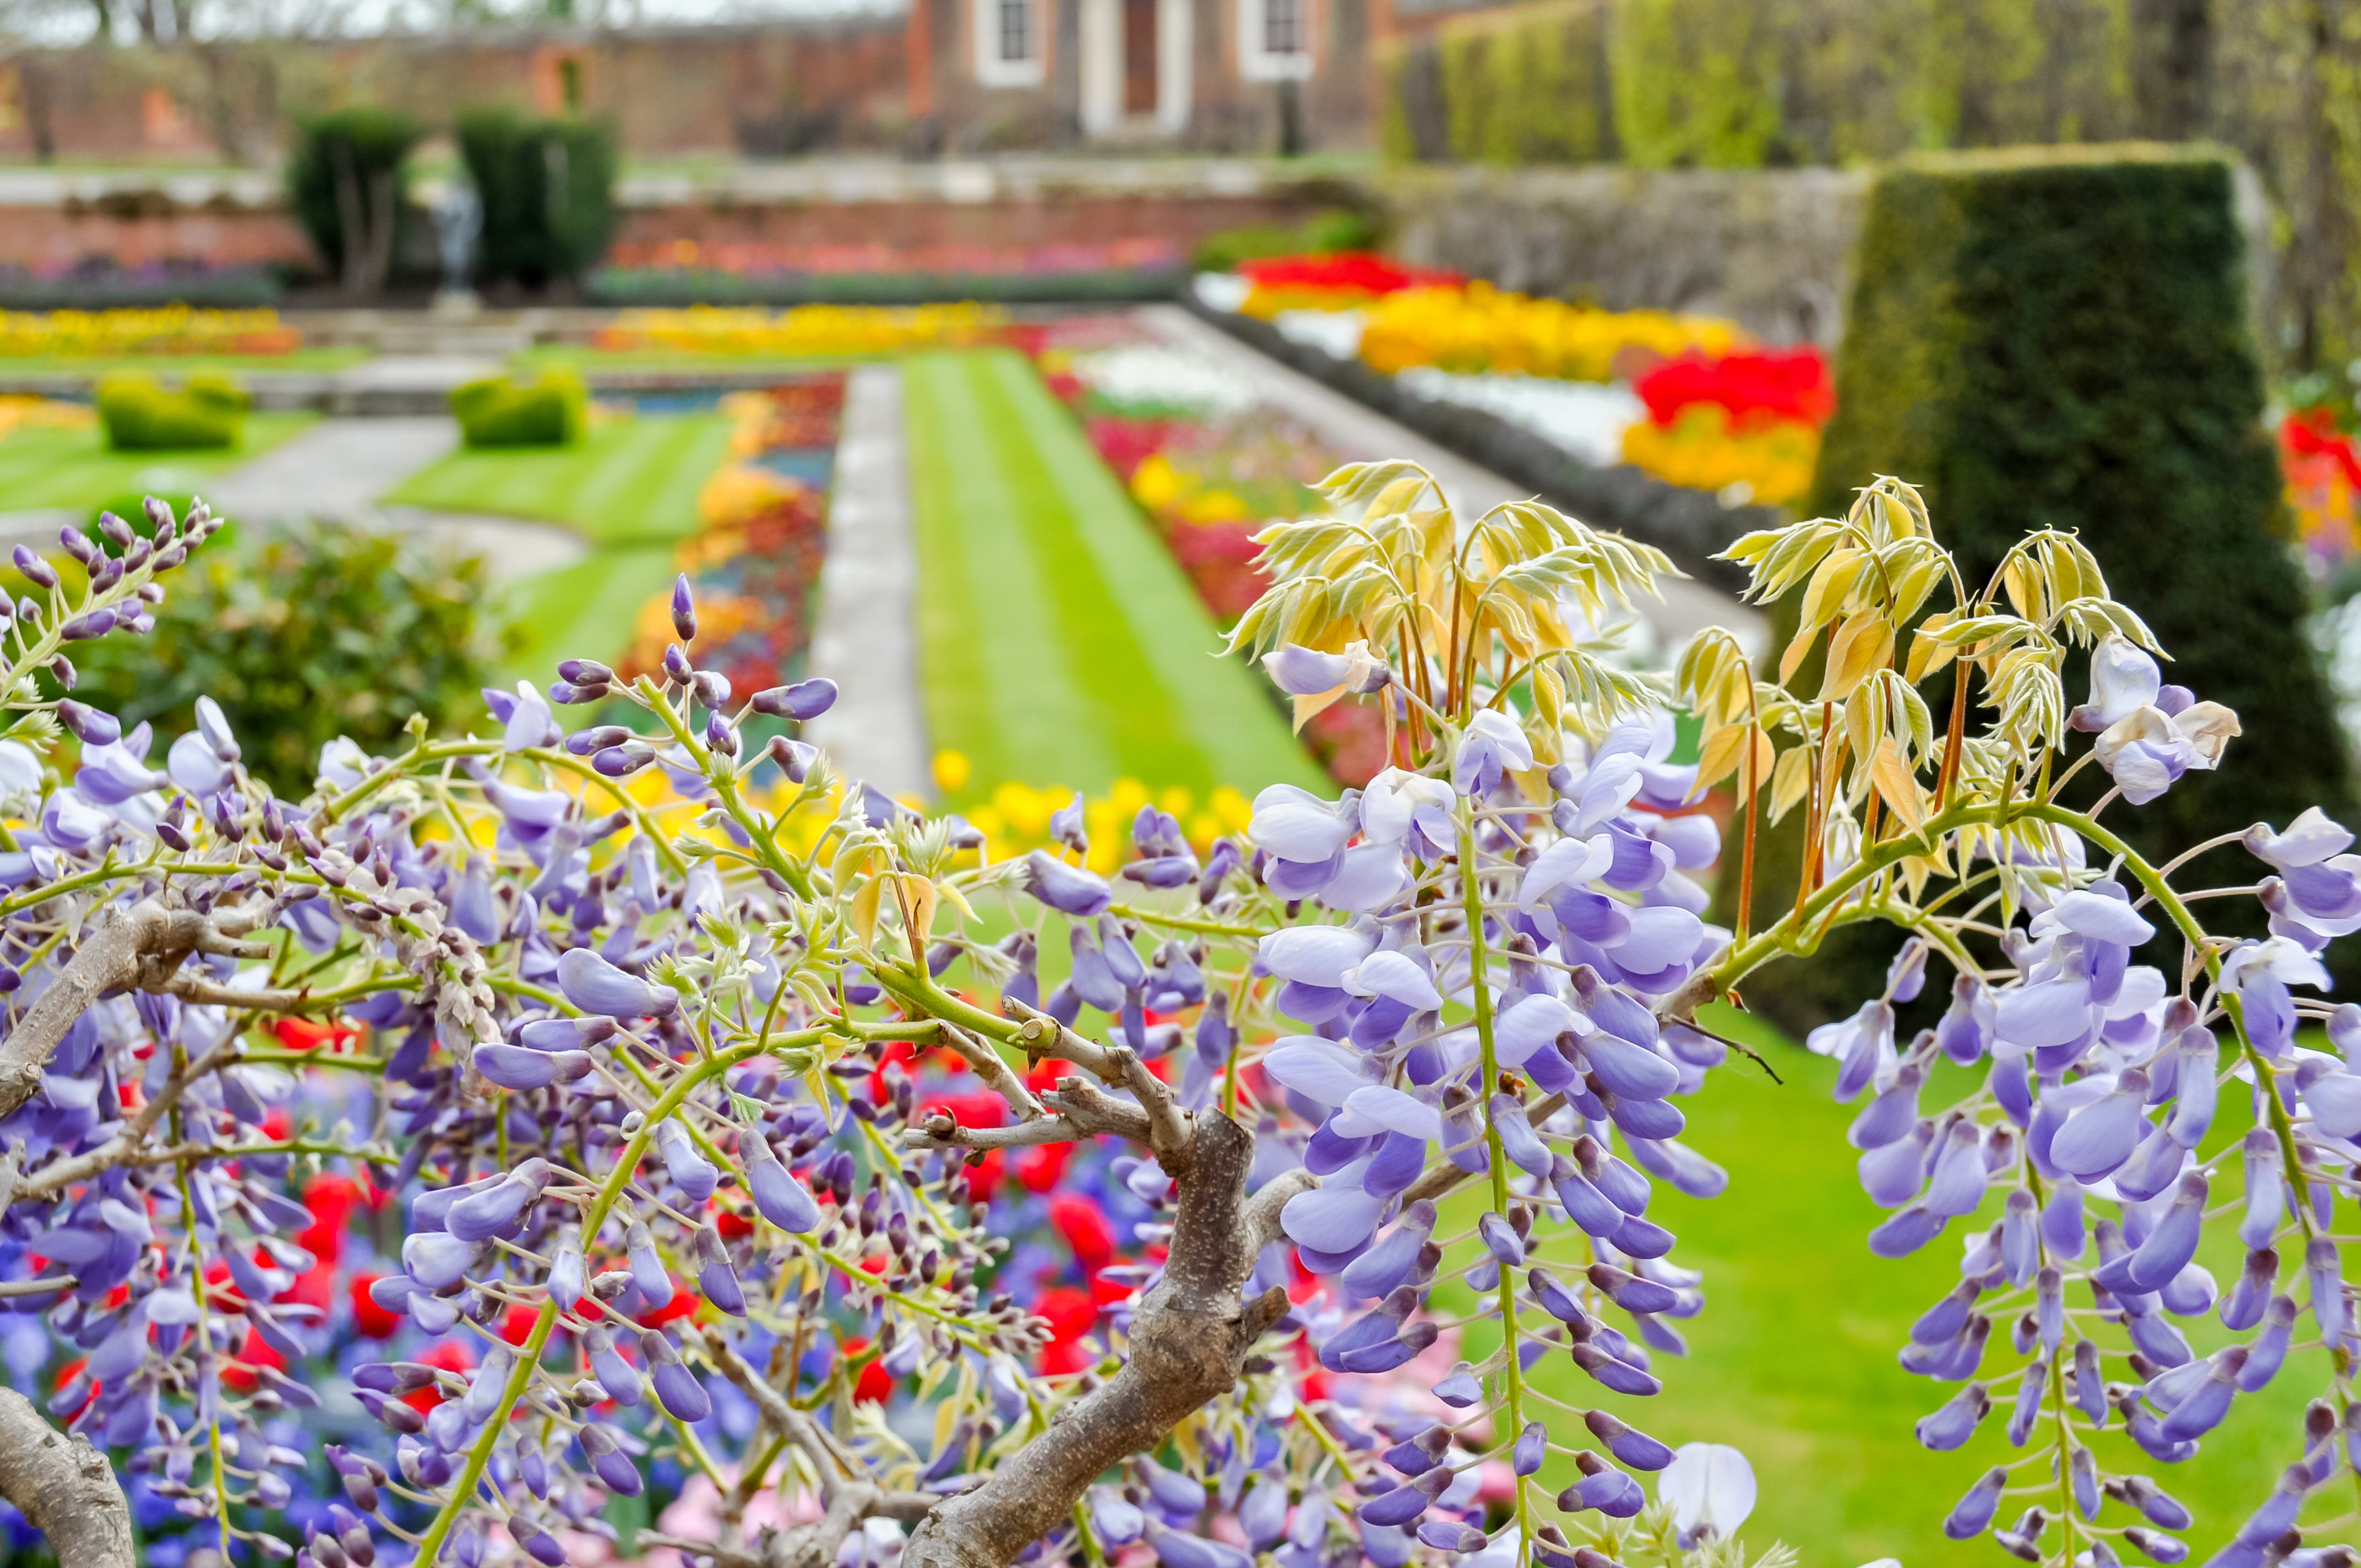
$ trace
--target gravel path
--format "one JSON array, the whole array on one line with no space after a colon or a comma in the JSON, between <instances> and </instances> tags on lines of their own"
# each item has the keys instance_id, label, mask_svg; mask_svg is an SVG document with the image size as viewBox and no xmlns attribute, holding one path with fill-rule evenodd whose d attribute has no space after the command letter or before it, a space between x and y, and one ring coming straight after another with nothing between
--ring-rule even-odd
<instances>
[{"instance_id":1,"label":"gravel path","mask_svg":"<svg viewBox=\"0 0 2361 1568\"><path fill-rule=\"evenodd\" d=\"M902 371L891 364L856 367L849 377L830 503L828 543L810 657L811 673L835 680L840 691L836 707L809 725L806 738L827 750L840 771L893 795L932 795L928 747L920 703L917 639L917 560L913 532Z\"/></svg>"}]
</instances>

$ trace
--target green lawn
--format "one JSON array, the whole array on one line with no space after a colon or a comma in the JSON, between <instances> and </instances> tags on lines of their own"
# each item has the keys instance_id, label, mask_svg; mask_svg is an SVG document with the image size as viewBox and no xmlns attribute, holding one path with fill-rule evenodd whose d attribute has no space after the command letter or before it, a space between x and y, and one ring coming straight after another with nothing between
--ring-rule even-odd
<instances>
[{"instance_id":1,"label":"green lawn","mask_svg":"<svg viewBox=\"0 0 2361 1568\"><path fill-rule=\"evenodd\" d=\"M1681 1236L1673 1260L1705 1273L1706 1310L1679 1327L1691 1344L1686 1358L1656 1357L1664 1392L1646 1400L1608 1394L1563 1355L1545 1357L1530 1375L1542 1390L1579 1407L1606 1407L1668 1442L1727 1442L1749 1454L1762 1489L1757 1511L1741 1533L1758 1550L1776 1537L1799 1549L1807 1568L1848 1568L1892 1555L1912 1568L1978 1568L2000 1559L1988 1541L1946 1541L1939 1520L1983 1469L2015 1457L2004 1433L2019 1365L1997 1321L1984 1366L1995 1409L1965 1449L1933 1454L1915 1443L1912 1424L1958 1390L1903 1373L1895 1360L1914 1320L1958 1280L1961 1224L1900 1263L1873 1258L1862 1238L1883 1216L1860 1189L1844 1132L1859 1108L1829 1101L1834 1065L1784 1041L1746 1016L1720 1007L1714 1027L1760 1042L1785 1086L1737 1058L1682 1104L1690 1123L1683 1140L1729 1169L1730 1190L1712 1201L1689 1201L1662 1182L1649 1213ZM2143 1469L2198 1513L2191 1562L2202 1561L2267 1497L2279 1473L2296 1457L2304 1399L2327 1381L2317 1351L2294 1354L2266 1396L2244 1397L2189 1466L2157 1466L2112 1431L2093 1444L2103 1470ZM2201 1354L2233 1338L2210 1318L2175 1320ZM1595 1446L1574 1419L1550 1409L1542 1416L1567 1446ZM1968 1087L1956 1072L1929 1084L1925 1105L1948 1104ZM2203 1260L2224 1285L2236 1278L2235 1246ZM1470 1225L1489 1200L1463 1192L1457 1222ZM2212 1144L2240 1136L2227 1103ZM1479 1357L1488 1346L1471 1329L1465 1354ZM2137 1522L2112 1504L2101 1523ZM1561 1241L1543 1251L1565 1263L1575 1255ZM1998 1196L1980 1220L1985 1229L1998 1218ZM2014 1500L2000 1522L2010 1520L2030 1499ZM1553 1492L1571 1479L1544 1471Z\"/></svg>"},{"instance_id":2,"label":"green lawn","mask_svg":"<svg viewBox=\"0 0 2361 1568\"><path fill-rule=\"evenodd\" d=\"M523 580L511 590L511 603L520 619L526 640L505 668L500 684L507 687L522 677L545 685L555 678L555 664L563 658L586 657L611 663L628 645L640 607L651 597L666 591L675 569L671 546L653 543L602 547L574 565Z\"/></svg>"},{"instance_id":3,"label":"green lawn","mask_svg":"<svg viewBox=\"0 0 2361 1568\"><path fill-rule=\"evenodd\" d=\"M170 490L194 488L287 439L317 417L308 412L257 412L247 417L242 443L236 447L178 452L115 452L108 449L100 429L23 429L0 439L0 512L54 508L96 508L126 492L143 489Z\"/></svg>"},{"instance_id":4,"label":"green lawn","mask_svg":"<svg viewBox=\"0 0 2361 1568\"><path fill-rule=\"evenodd\" d=\"M676 540L695 528L697 492L724 458L731 422L719 413L648 415L596 425L577 446L538 450L459 450L416 474L383 499L388 502L450 511L488 513L564 523L605 546Z\"/></svg>"},{"instance_id":5,"label":"green lawn","mask_svg":"<svg viewBox=\"0 0 2361 1568\"><path fill-rule=\"evenodd\" d=\"M920 634L926 718L932 745L966 753L972 764L972 795L1006 780L1103 792L1119 776L1203 793L1223 783L1249 793L1272 781L1328 787L1246 664L1218 654L1218 631L1170 553L1027 362L1010 350L918 354L904 360L920 576Z\"/></svg>"},{"instance_id":6,"label":"green lawn","mask_svg":"<svg viewBox=\"0 0 2361 1568\"><path fill-rule=\"evenodd\" d=\"M49 356L0 356L0 378L72 373L94 376L125 369L150 372L169 382L192 372L209 370L318 372L341 369L371 357L371 350L354 346L313 346L274 355L209 355Z\"/></svg>"}]
</instances>

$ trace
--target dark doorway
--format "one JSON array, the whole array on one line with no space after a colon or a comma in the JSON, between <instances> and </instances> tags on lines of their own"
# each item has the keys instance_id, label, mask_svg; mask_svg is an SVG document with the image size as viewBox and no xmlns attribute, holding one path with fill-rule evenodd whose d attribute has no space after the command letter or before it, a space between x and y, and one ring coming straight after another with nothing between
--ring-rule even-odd
<instances>
[{"instance_id":1,"label":"dark doorway","mask_svg":"<svg viewBox=\"0 0 2361 1568\"><path fill-rule=\"evenodd\" d=\"M1158 13L1159 0L1123 0L1124 111L1126 115L1154 115L1158 105Z\"/></svg>"}]
</instances>

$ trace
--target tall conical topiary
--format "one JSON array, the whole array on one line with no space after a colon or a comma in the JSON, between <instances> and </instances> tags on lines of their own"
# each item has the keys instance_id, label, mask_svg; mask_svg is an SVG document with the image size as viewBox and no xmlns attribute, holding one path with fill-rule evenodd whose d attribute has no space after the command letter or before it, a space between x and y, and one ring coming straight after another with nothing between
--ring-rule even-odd
<instances>
[{"instance_id":1,"label":"tall conical topiary","mask_svg":"<svg viewBox=\"0 0 2361 1568\"><path fill-rule=\"evenodd\" d=\"M1863 223L1848 331L1838 364L1839 411L1828 430L1811 506L1841 516L1854 490L1880 473L1903 477L1926 490L1935 527L1979 588L2012 543L2038 528L2074 529L2106 565L2112 593L2144 617L2173 660L2165 677L2235 708L2245 727L2217 773L2191 778L2121 826L2136 841L2190 845L2265 818L2281 825L2312 803L2349 817L2351 772L2323 675L2304 631L2306 587L2289 546L2246 302L2246 238L2235 213L2235 170L2222 157L2186 148L2125 145L1941 156L1897 164L1878 180ZM1793 1029L1820 1022L1861 995L1866 966L1883 963L1894 940L1839 932L1814 959L1762 975L1747 998ZM1757 888L1778 886L1800 850L1794 818L1766 839Z\"/></svg>"}]
</instances>

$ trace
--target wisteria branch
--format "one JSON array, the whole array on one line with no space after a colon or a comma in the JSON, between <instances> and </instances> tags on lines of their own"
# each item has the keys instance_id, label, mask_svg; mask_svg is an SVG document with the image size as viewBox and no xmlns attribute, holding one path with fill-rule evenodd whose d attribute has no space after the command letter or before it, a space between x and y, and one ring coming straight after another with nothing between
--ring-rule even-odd
<instances>
[{"instance_id":1,"label":"wisteria branch","mask_svg":"<svg viewBox=\"0 0 2361 1568\"><path fill-rule=\"evenodd\" d=\"M1179 1209L1163 1278L1142 1302L1130 1328L1127 1360L1110 1380L1061 1409L1046 1431L1003 1461L982 1485L943 1504L918 1525L904 1552L905 1568L1004 1568L1038 1538L1065 1519L1087 1486L1115 1463L1156 1447L1180 1421L1235 1385L1251 1347L1289 1309L1288 1293L1276 1287L1249 1302L1240 1297L1266 1234L1268 1205L1250 1204L1244 1190L1254 1155L1254 1136L1224 1116L1197 1115L1179 1182Z\"/></svg>"},{"instance_id":2,"label":"wisteria branch","mask_svg":"<svg viewBox=\"0 0 2361 1568\"><path fill-rule=\"evenodd\" d=\"M20 1392L0 1387L0 1494L46 1535L61 1568L135 1568L135 1552L129 1507L104 1454L80 1433L70 1438L55 1430Z\"/></svg>"},{"instance_id":3,"label":"wisteria branch","mask_svg":"<svg viewBox=\"0 0 2361 1568\"><path fill-rule=\"evenodd\" d=\"M260 923L261 911L252 906L210 912L171 908L151 897L126 909L109 909L55 981L38 998L0 1046L0 1117L14 1112L39 1091L42 1076L54 1051L78 1018L106 995L134 988L163 992L175 986L176 971L191 954L232 945Z\"/></svg>"}]
</instances>

